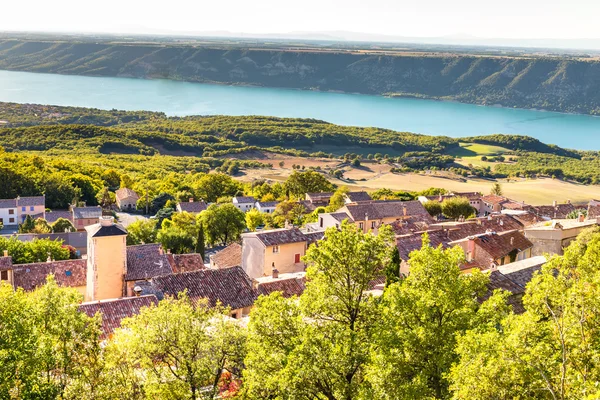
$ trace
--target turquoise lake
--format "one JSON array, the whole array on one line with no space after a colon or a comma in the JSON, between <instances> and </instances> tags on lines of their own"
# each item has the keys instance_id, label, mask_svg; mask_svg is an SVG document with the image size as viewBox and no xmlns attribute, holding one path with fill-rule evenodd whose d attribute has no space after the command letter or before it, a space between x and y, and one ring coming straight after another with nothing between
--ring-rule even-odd
<instances>
[{"instance_id":1,"label":"turquoise lake","mask_svg":"<svg viewBox=\"0 0 600 400\"><path fill-rule=\"evenodd\" d=\"M562 147L586 150L600 150L600 117L529 110L500 108L429 100L388 98L376 96L319 92L270 88L217 85L161 80L72 76L5 71L0 71L0 101L90 107L106 109L140 110L161 111L170 116L199 115L263 115L285 117L315 118L343 125L372 126L432 135L444 135L455 137L500 133L529 135L547 143L555 144Z\"/></svg>"}]
</instances>

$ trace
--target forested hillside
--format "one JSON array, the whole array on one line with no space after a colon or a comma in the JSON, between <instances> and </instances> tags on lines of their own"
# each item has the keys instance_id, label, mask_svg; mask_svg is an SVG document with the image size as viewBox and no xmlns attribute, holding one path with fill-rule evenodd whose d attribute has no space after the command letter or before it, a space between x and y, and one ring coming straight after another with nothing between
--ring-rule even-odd
<instances>
[{"instance_id":1,"label":"forested hillside","mask_svg":"<svg viewBox=\"0 0 600 400\"><path fill-rule=\"evenodd\" d=\"M383 95L419 97L452 100L478 104L497 104L509 107L534 108L578 113L600 114L600 62L570 59L455 55L394 54L388 55L343 51L314 51L257 49L224 49L216 47L184 45L157 45L4 40L0 42L0 69L82 75L172 79L190 81L338 91Z\"/></svg>"}]
</instances>

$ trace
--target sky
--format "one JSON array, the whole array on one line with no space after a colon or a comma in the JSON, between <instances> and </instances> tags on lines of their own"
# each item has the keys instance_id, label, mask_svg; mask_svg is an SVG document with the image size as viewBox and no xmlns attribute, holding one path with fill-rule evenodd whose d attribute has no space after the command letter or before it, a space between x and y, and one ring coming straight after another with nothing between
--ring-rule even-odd
<instances>
[{"instance_id":1,"label":"sky","mask_svg":"<svg viewBox=\"0 0 600 400\"><path fill-rule=\"evenodd\" d=\"M84 0L3 0L0 22L0 31L104 32L109 33L173 33L222 31L239 32L251 34L273 33L347 31L408 37L473 36L484 38L556 38L561 39L600 38L600 0L409 0L305 0L299 1L279 0L116 0L88 1Z\"/></svg>"}]
</instances>

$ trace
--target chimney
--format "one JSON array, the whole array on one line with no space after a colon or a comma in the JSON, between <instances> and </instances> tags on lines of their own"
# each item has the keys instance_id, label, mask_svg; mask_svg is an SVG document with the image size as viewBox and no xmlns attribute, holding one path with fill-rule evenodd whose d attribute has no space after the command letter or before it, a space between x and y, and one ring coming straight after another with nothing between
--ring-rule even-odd
<instances>
[{"instance_id":1,"label":"chimney","mask_svg":"<svg viewBox=\"0 0 600 400\"><path fill-rule=\"evenodd\" d=\"M167 249L167 254L171 254L171 250L169 249Z\"/></svg>"},{"instance_id":2,"label":"chimney","mask_svg":"<svg viewBox=\"0 0 600 400\"><path fill-rule=\"evenodd\" d=\"M555 199L553 202L553 207L557 207L557 202Z\"/></svg>"},{"instance_id":3,"label":"chimney","mask_svg":"<svg viewBox=\"0 0 600 400\"><path fill-rule=\"evenodd\" d=\"M50 253L48 253L47 261L45 262L50 263L52 262L52 258Z\"/></svg>"},{"instance_id":4,"label":"chimney","mask_svg":"<svg viewBox=\"0 0 600 400\"><path fill-rule=\"evenodd\" d=\"M475 237L472 236L468 238L467 251L471 258L466 261L472 261L475 257Z\"/></svg>"},{"instance_id":5,"label":"chimney","mask_svg":"<svg viewBox=\"0 0 600 400\"><path fill-rule=\"evenodd\" d=\"M567 204L571 204L571 200L569 198L567 201Z\"/></svg>"},{"instance_id":6,"label":"chimney","mask_svg":"<svg viewBox=\"0 0 600 400\"><path fill-rule=\"evenodd\" d=\"M514 244L514 237L511 237L510 240L510 245L513 246Z\"/></svg>"},{"instance_id":7,"label":"chimney","mask_svg":"<svg viewBox=\"0 0 600 400\"><path fill-rule=\"evenodd\" d=\"M133 289L134 294L137 298L138 297L141 295L142 289L140 286L135 286Z\"/></svg>"},{"instance_id":8,"label":"chimney","mask_svg":"<svg viewBox=\"0 0 600 400\"><path fill-rule=\"evenodd\" d=\"M279 272L277 268L273 267L272 270L272 278L274 279L278 279L279 277Z\"/></svg>"},{"instance_id":9,"label":"chimney","mask_svg":"<svg viewBox=\"0 0 600 400\"><path fill-rule=\"evenodd\" d=\"M582 223L585 221L585 217L583 213L579 213L578 216L578 220L581 224Z\"/></svg>"},{"instance_id":10,"label":"chimney","mask_svg":"<svg viewBox=\"0 0 600 400\"><path fill-rule=\"evenodd\" d=\"M4 257L8 257L8 250L4 250L3 253Z\"/></svg>"},{"instance_id":11,"label":"chimney","mask_svg":"<svg viewBox=\"0 0 600 400\"><path fill-rule=\"evenodd\" d=\"M113 218L110 216L101 216L100 221L101 226L108 227L113 225Z\"/></svg>"},{"instance_id":12,"label":"chimney","mask_svg":"<svg viewBox=\"0 0 600 400\"><path fill-rule=\"evenodd\" d=\"M403 215L406 216L407 214L407 209L405 205L403 207Z\"/></svg>"},{"instance_id":13,"label":"chimney","mask_svg":"<svg viewBox=\"0 0 600 400\"><path fill-rule=\"evenodd\" d=\"M189 202L192 203L194 202L194 198L192 196L190 199L189 197Z\"/></svg>"},{"instance_id":14,"label":"chimney","mask_svg":"<svg viewBox=\"0 0 600 400\"><path fill-rule=\"evenodd\" d=\"M164 254L164 250L163 250L162 246L159 246L159 254L162 255Z\"/></svg>"}]
</instances>

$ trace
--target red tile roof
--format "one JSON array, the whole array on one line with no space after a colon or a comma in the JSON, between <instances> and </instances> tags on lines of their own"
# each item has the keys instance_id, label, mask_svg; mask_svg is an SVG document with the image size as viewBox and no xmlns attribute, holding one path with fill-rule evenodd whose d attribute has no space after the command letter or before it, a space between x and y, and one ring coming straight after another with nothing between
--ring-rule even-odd
<instances>
[{"instance_id":1,"label":"red tile roof","mask_svg":"<svg viewBox=\"0 0 600 400\"><path fill-rule=\"evenodd\" d=\"M174 273L188 272L200 270L205 269L204 262L201 255L197 253L189 253L187 254L174 254L168 255L169 260L171 264L172 269Z\"/></svg>"},{"instance_id":2,"label":"red tile roof","mask_svg":"<svg viewBox=\"0 0 600 400\"><path fill-rule=\"evenodd\" d=\"M296 228L287 229L286 227L282 229L278 229L267 231L260 232L252 234L256 236L265 246L271 246L292 243L304 242L308 240L307 239L303 232Z\"/></svg>"},{"instance_id":3,"label":"red tile roof","mask_svg":"<svg viewBox=\"0 0 600 400\"><path fill-rule=\"evenodd\" d=\"M600 216L600 205L590 205L588 206L587 219L592 219L599 218Z\"/></svg>"},{"instance_id":4,"label":"red tile roof","mask_svg":"<svg viewBox=\"0 0 600 400\"><path fill-rule=\"evenodd\" d=\"M120 327L123 319L137 315L143 307L150 307L159 303L155 295L146 295L144 296L109 300L83 303L79 306L79 310L92 318L96 313L100 313L102 317L102 323L101 328L102 332L101 339L105 339L110 337L116 329Z\"/></svg>"},{"instance_id":5,"label":"red tile roof","mask_svg":"<svg viewBox=\"0 0 600 400\"><path fill-rule=\"evenodd\" d=\"M126 188L119 188L115 193L116 197L118 200L122 200L130 197L135 199L139 199L139 195L134 191L132 189Z\"/></svg>"},{"instance_id":6,"label":"red tile roof","mask_svg":"<svg viewBox=\"0 0 600 400\"><path fill-rule=\"evenodd\" d=\"M87 280L87 260L66 260L62 261L46 262L38 263L13 265L13 282L15 287L20 287L28 291L36 288L45 284L47 275L53 274L58 285L66 287L77 287L86 286Z\"/></svg>"},{"instance_id":7,"label":"red tile roof","mask_svg":"<svg viewBox=\"0 0 600 400\"><path fill-rule=\"evenodd\" d=\"M126 281L144 280L163 275L172 274L173 270L171 263L166 254L161 254L161 244L142 244L144 245L127 246L126 250L127 260L127 269L125 277Z\"/></svg>"},{"instance_id":8,"label":"red tile roof","mask_svg":"<svg viewBox=\"0 0 600 400\"><path fill-rule=\"evenodd\" d=\"M500 235L495 233L485 234L477 236L473 239L476 247L474 259L476 261L483 267L489 267L492 261L508 256L512 252L516 251L520 252L530 248L534 245L527 238L517 231L512 231Z\"/></svg>"},{"instance_id":9,"label":"red tile roof","mask_svg":"<svg viewBox=\"0 0 600 400\"><path fill-rule=\"evenodd\" d=\"M409 216L424 215L430 215L419 201L400 201L392 200L390 201L385 200L381 201L374 201L348 204L336 212L346 212L355 221L364 221L368 218L369 220L388 218L400 218Z\"/></svg>"},{"instance_id":10,"label":"red tile roof","mask_svg":"<svg viewBox=\"0 0 600 400\"><path fill-rule=\"evenodd\" d=\"M461 223L450 225L438 224L430 226L431 229L437 229L442 228L447 231L447 234L449 241L455 241L463 239L467 237L482 234L490 231L498 233L516 230L524 230L524 225L510 215L499 214L501 215L492 215L487 217L471 219Z\"/></svg>"},{"instance_id":11,"label":"red tile roof","mask_svg":"<svg viewBox=\"0 0 600 400\"><path fill-rule=\"evenodd\" d=\"M557 204L556 206L552 205L538 206L533 206L533 212L539 217L551 219L565 219L568 214L576 210L576 207L570 203L564 204Z\"/></svg>"},{"instance_id":12,"label":"red tile roof","mask_svg":"<svg viewBox=\"0 0 600 400\"><path fill-rule=\"evenodd\" d=\"M399 251L401 260L407 261L411 252L416 250L420 250L422 247L423 234L419 233L396 238L396 244ZM436 248L441 245L444 249L450 247L448 244L449 241L445 232L441 231L431 231L426 233L428 234L431 246Z\"/></svg>"},{"instance_id":13,"label":"red tile roof","mask_svg":"<svg viewBox=\"0 0 600 400\"><path fill-rule=\"evenodd\" d=\"M241 266L242 256L242 246L237 243L233 243L224 249L218 252L211 257L211 262L213 263L214 267L220 269L224 268L228 268L236 266Z\"/></svg>"},{"instance_id":14,"label":"red tile roof","mask_svg":"<svg viewBox=\"0 0 600 400\"><path fill-rule=\"evenodd\" d=\"M267 296L274 292L282 292L283 296L287 298L294 296L300 296L304 292L305 288L305 278L295 278L282 279L274 279L274 280L258 284L258 292L263 295Z\"/></svg>"},{"instance_id":15,"label":"red tile roof","mask_svg":"<svg viewBox=\"0 0 600 400\"><path fill-rule=\"evenodd\" d=\"M209 269L191 272L180 273L157 277L151 280L151 285L160 300L165 295L176 296L180 293L186 290L190 299L197 300L204 298L208 299L210 305L214 306L219 302L224 306L231 307L232 310L252 306L258 295L257 291L254 288L251 280L241 267L234 267L230 268L215 270Z\"/></svg>"}]
</instances>

